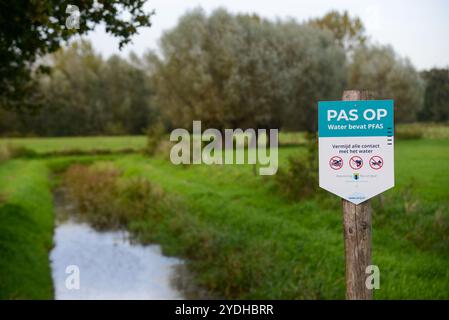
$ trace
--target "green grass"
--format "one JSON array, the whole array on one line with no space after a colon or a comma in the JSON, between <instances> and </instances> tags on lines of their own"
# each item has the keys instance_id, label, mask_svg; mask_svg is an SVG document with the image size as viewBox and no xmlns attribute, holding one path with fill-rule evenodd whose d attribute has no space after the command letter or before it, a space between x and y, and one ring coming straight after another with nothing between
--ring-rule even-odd
<instances>
[{"instance_id":1,"label":"green grass","mask_svg":"<svg viewBox=\"0 0 449 320\"><path fill-rule=\"evenodd\" d=\"M145 148L146 144L146 136L105 136L83 137L65 137L43 138L0 138L0 144L8 144L25 147L38 153L44 153L59 152L75 150L87 151L92 150L107 150L116 151L128 148L138 150ZM399 124L397 127L398 130L418 130L423 133L424 139L435 140L449 139L449 125L413 123L415 124ZM280 132L279 139L281 145L301 145L305 142L303 133L293 132Z\"/></svg>"},{"instance_id":2,"label":"green grass","mask_svg":"<svg viewBox=\"0 0 449 320\"><path fill-rule=\"evenodd\" d=\"M344 298L344 260L340 202L336 197L326 194L314 199L297 203L288 203L278 194L272 177L253 176L251 166L202 166L176 167L162 160L133 156L119 159L116 164L125 169L128 176L142 175L162 186L167 192L179 195L185 206L182 216L169 217L157 227L148 226L148 232L155 232L150 238L163 244L169 253L193 258L192 266L199 274L198 281L219 291L227 297L244 298ZM378 299L449 298L449 219L448 208L449 190L446 186L449 178L449 140L433 141L418 140L398 143L396 149L397 187L385 194L385 204L383 209L374 201L373 246L373 262L379 265L381 272L381 289L374 294ZM417 203L406 208L407 194L411 187ZM281 151L281 161L289 154L300 152L300 148L290 148ZM174 218L183 219L183 228L174 222ZM418 149L421 156L415 155Z\"/></svg>"},{"instance_id":3,"label":"green grass","mask_svg":"<svg viewBox=\"0 0 449 320\"><path fill-rule=\"evenodd\" d=\"M0 165L0 192L5 198L4 202L0 204L0 299L52 299L53 291L48 255L52 245L52 238L54 222L52 203L52 196L48 179L48 170L44 163L32 161L17 161L8 162Z\"/></svg>"},{"instance_id":4,"label":"green grass","mask_svg":"<svg viewBox=\"0 0 449 320\"><path fill-rule=\"evenodd\" d=\"M423 200L434 201L442 201L449 205L449 140L426 140L402 141L395 144L395 157L396 187L401 188L410 187L417 197ZM393 189L390 193L395 192Z\"/></svg>"},{"instance_id":5,"label":"green grass","mask_svg":"<svg viewBox=\"0 0 449 320\"><path fill-rule=\"evenodd\" d=\"M60 152L76 150L84 151L95 150L105 150L116 151L124 149L129 149L140 150L145 148L147 141L145 136L98 136L94 137L66 137L44 138L0 138L0 145L5 144L9 144L15 146L21 146L41 154L45 153ZM304 143L304 138L302 133L280 133L280 139L281 143L292 145ZM167 135L167 140L169 139Z\"/></svg>"},{"instance_id":6,"label":"green grass","mask_svg":"<svg viewBox=\"0 0 449 320\"><path fill-rule=\"evenodd\" d=\"M0 208L0 298L52 298L48 253L50 248L53 222L51 196L48 175L50 171L60 172L75 162L90 164L100 160L111 161L124 170L125 177L143 176L163 188L169 196L173 196L172 207L160 220L136 221L130 225L143 241L154 241L161 243L166 253L187 258L191 267L197 273L197 282L215 290L222 296L236 298L284 298L289 299L314 298L344 298L344 256L340 200L324 191L314 199L294 203L286 201L280 194L273 177L254 176L250 165L207 166L203 165L175 166L163 159L149 158L137 154L90 157L61 157L38 160L13 160L0 164L0 193L7 194L7 201ZM373 262L381 268L381 289L375 292L376 299L449 298L449 187L449 140L433 139L396 141L396 187L384 194L383 208L375 198L373 202ZM41 153L70 147L84 149L106 147L98 141L108 141L107 147L119 149L133 145L145 146L145 137L112 138L83 138L14 140ZM280 149L280 165L285 166L287 157L304 151L303 146Z\"/></svg>"},{"instance_id":7,"label":"green grass","mask_svg":"<svg viewBox=\"0 0 449 320\"><path fill-rule=\"evenodd\" d=\"M53 138L6 138L0 139L0 145L2 143L25 147L39 153L55 152L75 150L81 150L85 151L90 150L121 150L119 149L129 148L138 150L144 148L146 144L146 136L123 136L111 137L99 136L97 137L75 137Z\"/></svg>"}]
</instances>

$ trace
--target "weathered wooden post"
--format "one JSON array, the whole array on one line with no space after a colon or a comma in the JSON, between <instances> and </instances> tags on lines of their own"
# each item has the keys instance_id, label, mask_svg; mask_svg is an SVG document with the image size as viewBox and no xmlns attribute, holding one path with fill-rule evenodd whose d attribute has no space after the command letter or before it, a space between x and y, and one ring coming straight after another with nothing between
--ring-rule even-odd
<instances>
[{"instance_id":1,"label":"weathered wooden post","mask_svg":"<svg viewBox=\"0 0 449 320\"><path fill-rule=\"evenodd\" d=\"M319 163L319 183L320 187L342 198L346 272L346 299L368 300L373 298L373 287L379 288L379 281L373 282L371 263L371 206L370 199L393 187L394 187L394 100L373 100L373 95L367 91L348 90L343 92L342 101L318 101Z\"/></svg>"},{"instance_id":2,"label":"weathered wooden post","mask_svg":"<svg viewBox=\"0 0 449 320\"><path fill-rule=\"evenodd\" d=\"M342 198L345 252L346 272L346 298L352 300L372 300L372 291L366 287L365 281L367 276L365 272L367 266L371 265L371 202L368 200L357 205ZM342 100L346 101L361 100L368 100L372 99L372 95L368 91L348 90L343 93Z\"/></svg>"}]
</instances>

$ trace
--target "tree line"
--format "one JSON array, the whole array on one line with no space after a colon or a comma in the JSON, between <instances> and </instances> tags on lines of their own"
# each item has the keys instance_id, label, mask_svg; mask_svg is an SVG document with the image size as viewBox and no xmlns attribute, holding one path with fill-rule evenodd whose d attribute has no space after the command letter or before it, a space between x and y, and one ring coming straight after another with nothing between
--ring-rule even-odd
<instances>
[{"instance_id":1,"label":"tree line","mask_svg":"<svg viewBox=\"0 0 449 320\"><path fill-rule=\"evenodd\" d=\"M23 134L49 136L107 135L142 134L154 118L150 103L151 91L149 84L149 78L140 66L139 58L132 54L129 59L124 59L118 56L112 56L105 60L93 50L92 44L84 40L71 44L68 48L60 50L51 56L49 62L52 72L48 75L41 75L38 80L36 90L39 94L42 105L36 110L0 110L0 127L3 132L18 135Z\"/></svg>"},{"instance_id":2,"label":"tree line","mask_svg":"<svg viewBox=\"0 0 449 320\"><path fill-rule=\"evenodd\" d=\"M394 99L396 122L431 121L448 121L449 69L435 69L419 73L407 59L398 56L391 47L372 44L367 37L361 19L350 17L347 13L331 12L323 17L299 23L294 20L269 21L256 15L232 14L221 8L208 15L198 8L181 17L176 27L165 32L161 38L158 50L148 52L141 57L132 54L126 59L116 56L105 59L95 52L88 41L78 41L46 58L50 63L51 73L36 75L35 95L42 99L42 107L37 110L0 110L0 134L32 134L50 136L114 134L140 134L156 123L163 123L166 129L181 127L189 129L193 120L202 120L205 126L221 129L228 128L277 128L288 131L316 131L317 100L339 100L344 88L372 90L378 99Z\"/></svg>"}]
</instances>

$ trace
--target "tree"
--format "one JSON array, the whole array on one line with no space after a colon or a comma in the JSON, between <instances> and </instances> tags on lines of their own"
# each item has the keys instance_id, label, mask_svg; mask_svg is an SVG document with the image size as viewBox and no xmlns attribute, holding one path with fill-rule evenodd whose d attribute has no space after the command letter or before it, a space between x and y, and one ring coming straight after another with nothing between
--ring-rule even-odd
<instances>
[{"instance_id":1,"label":"tree","mask_svg":"<svg viewBox=\"0 0 449 320\"><path fill-rule=\"evenodd\" d=\"M395 117L397 121L404 122L408 122L415 121L417 114L422 107L423 99L423 83L418 73L408 59L399 58L390 46L367 46L357 49L354 53L353 60L349 66L348 77L348 83L350 88L357 89L365 89L373 91L377 99L395 99Z\"/></svg>"},{"instance_id":2,"label":"tree","mask_svg":"<svg viewBox=\"0 0 449 320\"><path fill-rule=\"evenodd\" d=\"M115 55L105 60L93 50L91 43L87 41L73 42L69 48L60 49L49 57L49 62L52 66L51 72L47 75L41 75L37 80L39 85L37 89L43 98L43 105L40 109L33 112L29 110L2 112L10 119L15 119L15 125L0 122L0 131L7 132L20 132L24 134L35 134L47 136L91 135L102 134L142 134L145 130L155 119L154 112L149 103L151 92L146 74L139 66L140 62L134 54L128 61Z\"/></svg>"},{"instance_id":3,"label":"tree","mask_svg":"<svg viewBox=\"0 0 449 320\"><path fill-rule=\"evenodd\" d=\"M431 121L440 122L449 120L449 69L431 69L431 70L423 72L422 75L425 81L424 106L422 111L419 115L419 119L423 121Z\"/></svg>"},{"instance_id":4,"label":"tree","mask_svg":"<svg viewBox=\"0 0 449 320\"><path fill-rule=\"evenodd\" d=\"M104 133L115 134L143 134L147 127L153 123L157 115L157 111L150 107L150 99L152 92L149 84L149 80L144 71L140 67L141 63L139 58L132 53L128 62L118 56L111 56L105 63L105 68L102 77L104 91L103 96L104 103L109 111L110 118Z\"/></svg>"},{"instance_id":5,"label":"tree","mask_svg":"<svg viewBox=\"0 0 449 320\"><path fill-rule=\"evenodd\" d=\"M365 44L367 39L364 26L359 17L351 18L346 10L342 14L337 11L331 11L323 17L310 20L309 23L313 26L326 30L328 30L332 32L338 45L344 48L345 52L351 52L355 49Z\"/></svg>"},{"instance_id":6,"label":"tree","mask_svg":"<svg viewBox=\"0 0 449 320\"><path fill-rule=\"evenodd\" d=\"M282 76L280 84L284 89L285 103L282 108L283 119L282 125L286 130L317 132L317 101L340 99L345 83L347 70L346 65L346 59L344 50L335 44L334 39L331 33L305 25L304 27L291 22L280 25L279 34L282 39L282 44L279 44L280 59L284 64L280 74Z\"/></svg>"},{"instance_id":7,"label":"tree","mask_svg":"<svg viewBox=\"0 0 449 320\"><path fill-rule=\"evenodd\" d=\"M28 128L33 128L36 134L49 136L58 135L89 135L104 132L106 123L110 113L104 101L104 84L101 77L106 67L101 56L94 51L91 44L86 41L72 43L67 49L58 50L51 58L52 72L39 78L39 90L44 97L44 106L35 115L31 114L24 118Z\"/></svg>"},{"instance_id":8,"label":"tree","mask_svg":"<svg viewBox=\"0 0 449 320\"><path fill-rule=\"evenodd\" d=\"M189 128L194 120L202 120L205 126L221 129L226 128L262 128L315 129L316 99L325 99L336 98L341 92L345 77L345 56L342 49L337 46L331 33L308 26L300 25L293 21L283 22L271 22L254 15L233 15L223 10L217 10L207 17L202 10L195 10L183 16L175 28L165 33L161 40L160 54L150 53L146 58L153 83L156 104L171 121L173 126Z\"/></svg>"},{"instance_id":9,"label":"tree","mask_svg":"<svg viewBox=\"0 0 449 320\"><path fill-rule=\"evenodd\" d=\"M104 0L72 0L68 1L52 0L15 0L15 1L0 1L0 62L0 107L17 109L28 104L32 104L36 99L34 94L35 84L32 78L32 73L36 71L34 64L36 60L48 53L54 52L65 42L76 35L82 35L94 29L97 24L104 23L106 31L119 39L120 47L128 43L140 27L147 27L151 25L150 18L154 12L145 12L144 8L145 0L124 0L120 1ZM66 20L69 16L66 10L69 4L77 6L80 16L78 29L69 29L65 26ZM125 20L124 16L128 16Z\"/></svg>"}]
</instances>

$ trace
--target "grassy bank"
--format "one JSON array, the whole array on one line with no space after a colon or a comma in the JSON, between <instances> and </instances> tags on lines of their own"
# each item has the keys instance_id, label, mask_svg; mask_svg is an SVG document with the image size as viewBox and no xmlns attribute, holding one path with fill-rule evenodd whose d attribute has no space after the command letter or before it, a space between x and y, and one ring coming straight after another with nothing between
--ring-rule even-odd
<instances>
[{"instance_id":1,"label":"grassy bank","mask_svg":"<svg viewBox=\"0 0 449 320\"><path fill-rule=\"evenodd\" d=\"M0 299L52 299L53 291L48 254L52 247L53 221L52 196L48 179L48 170L44 163L32 161L25 161L18 160L6 162L0 165L0 192L4 198L0 205Z\"/></svg>"},{"instance_id":2,"label":"grassy bank","mask_svg":"<svg viewBox=\"0 0 449 320\"><path fill-rule=\"evenodd\" d=\"M322 191L315 198L291 203L280 193L274 177L254 175L252 166L244 165L207 166L203 165L175 166L165 160L136 154L127 155L58 157L39 160L11 160L0 164L0 191L6 198L0 206L0 298L52 298L52 292L48 253L50 248L53 223L52 202L48 175L50 171L62 172L75 162L89 165L107 161L119 169L121 182L141 177L164 189L166 197L163 201L163 206L144 215L129 218L124 209L129 207L128 202L141 197L137 187L142 180L135 180L137 184L124 184L112 198L118 198L117 211L124 215L127 225L144 242L156 242L161 244L167 254L187 258L199 284L209 288L228 298L250 298L321 299L344 298L344 257L340 200ZM433 139L420 139L396 142L396 188L385 193L382 203L377 199L373 199L373 263L379 266L381 273L381 289L375 292L376 299L449 298L449 187L449 140ZM280 166L286 166L287 157L304 151L303 147L280 148ZM96 144L83 138L87 149ZM149 206L160 206L149 197ZM128 196L123 203L121 195L125 190ZM122 140L116 148L126 146ZM58 146L67 144L61 139ZM47 146L49 152L56 146Z\"/></svg>"},{"instance_id":3,"label":"grassy bank","mask_svg":"<svg viewBox=\"0 0 449 320\"><path fill-rule=\"evenodd\" d=\"M162 187L169 193L177 195L182 204L156 220L138 221L130 225L144 240L160 242L168 253L189 258L193 269L197 272L199 283L217 291L229 298L284 298L291 299L312 298L344 298L344 261L340 202L336 197L326 194L299 203L289 203L278 194L272 177L253 176L251 166L201 166L175 167L166 161L136 156L130 156L116 161L116 165L124 169L127 176L144 176ZM445 187L449 178L449 140L425 141L417 140L398 143L396 148L397 188L386 193L382 205L374 200L373 245L373 262L381 269L381 289L374 294L377 299L449 298L449 190ZM290 153L301 152L301 148L281 150L281 163Z\"/></svg>"}]
</instances>

